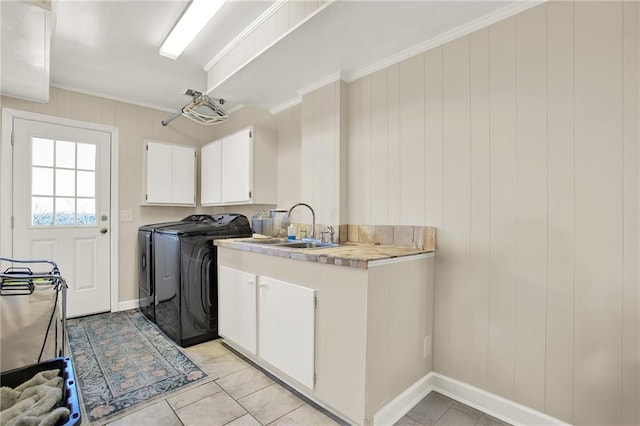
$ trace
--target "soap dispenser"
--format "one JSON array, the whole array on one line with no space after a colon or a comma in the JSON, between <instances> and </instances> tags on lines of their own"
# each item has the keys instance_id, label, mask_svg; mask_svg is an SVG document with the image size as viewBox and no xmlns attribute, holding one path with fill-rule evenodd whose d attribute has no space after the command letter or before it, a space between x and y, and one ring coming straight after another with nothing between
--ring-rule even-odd
<instances>
[{"instance_id":1,"label":"soap dispenser","mask_svg":"<svg viewBox=\"0 0 640 426\"><path fill-rule=\"evenodd\" d=\"M288 239L291 240L295 240L296 238L296 227L292 224L290 224L287 228Z\"/></svg>"}]
</instances>

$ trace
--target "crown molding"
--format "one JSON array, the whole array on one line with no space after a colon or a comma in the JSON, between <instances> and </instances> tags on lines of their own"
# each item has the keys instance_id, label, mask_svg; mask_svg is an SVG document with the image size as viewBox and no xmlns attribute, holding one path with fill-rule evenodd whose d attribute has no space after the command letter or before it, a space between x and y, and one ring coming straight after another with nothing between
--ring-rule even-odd
<instances>
[{"instance_id":1,"label":"crown molding","mask_svg":"<svg viewBox=\"0 0 640 426\"><path fill-rule=\"evenodd\" d=\"M203 67L204 71L208 72L212 68L225 56L234 48L239 44L249 35L274 14L290 0L278 0L257 18L230 42Z\"/></svg>"},{"instance_id":2,"label":"crown molding","mask_svg":"<svg viewBox=\"0 0 640 426\"><path fill-rule=\"evenodd\" d=\"M342 72L338 71L313 83L298 90L297 91L299 95L303 96L314 91L319 89L329 84L333 83L342 79Z\"/></svg>"},{"instance_id":3,"label":"crown molding","mask_svg":"<svg viewBox=\"0 0 640 426\"><path fill-rule=\"evenodd\" d=\"M292 99L274 107L269 109L269 112L273 115L275 115L294 106L302 103L302 96L299 96Z\"/></svg>"},{"instance_id":4,"label":"crown molding","mask_svg":"<svg viewBox=\"0 0 640 426\"><path fill-rule=\"evenodd\" d=\"M467 35L473 32L491 25L546 2L548 0L522 0L489 14L457 27L400 52L387 58L355 71L351 72L343 72L345 82L351 82L403 61L417 55L456 39Z\"/></svg>"},{"instance_id":5,"label":"crown molding","mask_svg":"<svg viewBox=\"0 0 640 426\"><path fill-rule=\"evenodd\" d=\"M59 89L70 91L87 95L115 101L134 105L142 107L161 111L166 112L175 112L177 109L170 109L161 106L140 102L132 99L113 96L98 92L83 89L57 83L51 83L50 86Z\"/></svg>"}]
</instances>

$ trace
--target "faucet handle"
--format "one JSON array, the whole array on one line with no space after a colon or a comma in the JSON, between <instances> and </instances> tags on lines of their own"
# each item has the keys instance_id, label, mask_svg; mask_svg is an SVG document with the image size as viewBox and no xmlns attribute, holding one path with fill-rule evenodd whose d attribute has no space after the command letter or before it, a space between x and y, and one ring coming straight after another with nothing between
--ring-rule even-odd
<instances>
[{"instance_id":1,"label":"faucet handle","mask_svg":"<svg viewBox=\"0 0 640 426\"><path fill-rule=\"evenodd\" d=\"M335 241L334 242L335 235L335 231L333 226L329 225L328 227L328 231L330 235L330 243L334 243Z\"/></svg>"},{"instance_id":2,"label":"faucet handle","mask_svg":"<svg viewBox=\"0 0 640 426\"><path fill-rule=\"evenodd\" d=\"M325 242L334 243L334 237L335 233L334 228L330 225L328 225L324 231L321 231L321 242ZM325 235L329 235L329 241L325 241Z\"/></svg>"},{"instance_id":3,"label":"faucet handle","mask_svg":"<svg viewBox=\"0 0 640 426\"><path fill-rule=\"evenodd\" d=\"M306 238L307 238L307 231L303 229L304 230L300 230L300 239L303 240Z\"/></svg>"}]
</instances>

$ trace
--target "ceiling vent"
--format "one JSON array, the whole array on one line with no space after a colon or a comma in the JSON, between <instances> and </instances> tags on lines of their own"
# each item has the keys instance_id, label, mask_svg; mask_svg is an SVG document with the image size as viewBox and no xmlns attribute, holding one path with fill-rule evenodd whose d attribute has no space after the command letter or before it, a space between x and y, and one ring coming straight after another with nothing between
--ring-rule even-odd
<instances>
[{"instance_id":1,"label":"ceiling vent","mask_svg":"<svg viewBox=\"0 0 640 426\"><path fill-rule=\"evenodd\" d=\"M162 121L163 126L167 125L176 118L180 116L184 116L200 124L207 125L214 125L224 122L229 116L222 107L224 103L223 99L212 98L201 92L195 91L191 89L187 89L183 94L187 95L192 97L192 102L186 105L167 119Z\"/></svg>"}]
</instances>

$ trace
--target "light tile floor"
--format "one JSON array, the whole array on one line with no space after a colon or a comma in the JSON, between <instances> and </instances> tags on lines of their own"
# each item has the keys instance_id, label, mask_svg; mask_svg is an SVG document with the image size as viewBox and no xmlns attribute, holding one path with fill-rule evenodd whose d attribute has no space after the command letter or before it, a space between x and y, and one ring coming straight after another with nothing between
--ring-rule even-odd
<instances>
[{"instance_id":1,"label":"light tile floor","mask_svg":"<svg viewBox=\"0 0 640 426\"><path fill-rule=\"evenodd\" d=\"M431 392L425 397L418 404L396 423L396 426L430 426L434 425L439 426L507 426L507 424L495 418L436 392Z\"/></svg>"},{"instance_id":2,"label":"light tile floor","mask_svg":"<svg viewBox=\"0 0 640 426\"><path fill-rule=\"evenodd\" d=\"M303 400L222 345L220 339L185 348L190 357L206 369L212 380L201 385L179 393L120 418L108 424L114 426L197 426L213 426L310 425L336 425L340 424Z\"/></svg>"},{"instance_id":3,"label":"light tile floor","mask_svg":"<svg viewBox=\"0 0 640 426\"><path fill-rule=\"evenodd\" d=\"M330 417L293 393L229 350L218 339L185 349L189 356L206 369L212 380L153 404L118 419L108 424L114 426L202 426L259 426L263 425L286 426L300 425L309 426L338 425L339 420ZM431 392L395 425L400 426L411 426L452 425L506 426L505 423L435 392Z\"/></svg>"}]
</instances>

